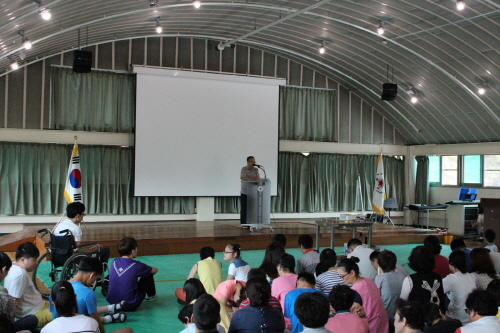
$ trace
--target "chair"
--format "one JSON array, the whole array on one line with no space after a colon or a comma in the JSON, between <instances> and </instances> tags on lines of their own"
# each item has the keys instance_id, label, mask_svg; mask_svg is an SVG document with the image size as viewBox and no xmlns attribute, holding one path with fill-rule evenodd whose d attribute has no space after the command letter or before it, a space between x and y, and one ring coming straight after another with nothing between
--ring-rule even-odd
<instances>
[{"instance_id":1,"label":"chair","mask_svg":"<svg viewBox=\"0 0 500 333\"><path fill-rule=\"evenodd\" d=\"M390 211L393 210L398 210L399 208L396 198L386 198L383 203L384 211L386 214L388 219L388 223L390 222L393 226L394 224L390 216Z\"/></svg>"}]
</instances>

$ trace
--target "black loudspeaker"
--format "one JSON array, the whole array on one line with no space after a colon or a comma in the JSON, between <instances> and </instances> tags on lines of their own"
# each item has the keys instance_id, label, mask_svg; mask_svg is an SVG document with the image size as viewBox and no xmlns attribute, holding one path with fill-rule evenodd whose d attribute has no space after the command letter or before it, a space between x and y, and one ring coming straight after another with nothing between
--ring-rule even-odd
<instances>
[{"instance_id":1,"label":"black loudspeaker","mask_svg":"<svg viewBox=\"0 0 500 333\"><path fill-rule=\"evenodd\" d=\"M73 68L73 72L80 73L89 73L91 72L92 62L92 52L90 51L76 50L74 51Z\"/></svg>"},{"instance_id":2,"label":"black loudspeaker","mask_svg":"<svg viewBox=\"0 0 500 333\"><path fill-rule=\"evenodd\" d=\"M395 100L397 95L397 84L393 83L384 83L383 86L383 91L381 97L382 100L389 101Z\"/></svg>"}]
</instances>

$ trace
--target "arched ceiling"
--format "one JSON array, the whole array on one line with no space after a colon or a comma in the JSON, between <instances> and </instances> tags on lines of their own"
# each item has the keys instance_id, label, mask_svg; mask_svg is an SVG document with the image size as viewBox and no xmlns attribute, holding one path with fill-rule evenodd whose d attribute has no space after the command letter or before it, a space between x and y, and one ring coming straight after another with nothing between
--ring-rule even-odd
<instances>
[{"instance_id":1,"label":"arched ceiling","mask_svg":"<svg viewBox=\"0 0 500 333\"><path fill-rule=\"evenodd\" d=\"M453 0L362 0L228 1L202 2L201 8L195 9L190 1L158 0L154 7L155 0L44 0L40 7L37 0L0 0L0 76L11 71L10 62L16 60L22 65L78 47L78 30L81 30L81 46L139 37L158 36L155 32L156 17L163 28L162 36L188 36L212 39L251 46L294 60L328 76L350 89L375 107L413 144L500 142L500 94L498 82L500 75L500 4L491 0L474 1L466 0L466 8L459 12ZM382 83L386 82L387 64L393 66L393 81L399 85L398 98L390 102L380 100ZM38 15L39 9L50 6L52 19L46 22ZM20 31L34 43L31 50L23 50ZM415 104L410 103L410 86L420 100ZM383 20L385 31L383 36L377 34L377 28ZM324 41L327 53L319 54L318 49ZM483 96L477 92L481 85L487 89ZM25 53L24 61L20 60L20 50Z\"/></svg>"}]
</instances>

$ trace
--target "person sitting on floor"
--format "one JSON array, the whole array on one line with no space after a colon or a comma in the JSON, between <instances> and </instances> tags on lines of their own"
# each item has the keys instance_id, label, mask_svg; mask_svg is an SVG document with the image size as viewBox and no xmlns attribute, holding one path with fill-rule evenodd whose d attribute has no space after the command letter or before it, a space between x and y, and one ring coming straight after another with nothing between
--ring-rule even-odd
<instances>
[{"instance_id":1,"label":"person sitting on floor","mask_svg":"<svg viewBox=\"0 0 500 333\"><path fill-rule=\"evenodd\" d=\"M500 322L496 316L497 312L497 305L493 296L486 291L475 290L467 297L466 304L466 311L470 321L471 322L456 330L455 333L496 333L500 332Z\"/></svg>"},{"instance_id":2,"label":"person sitting on floor","mask_svg":"<svg viewBox=\"0 0 500 333\"><path fill-rule=\"evenodd\" d=\"M426 317L425 318L427 326L424 332L427 333L455 333L456 329L462 326L461 320L448 318L442 314L437 304L430 302L425 305L427 309Z\"/></svg>"},{"instance_id":3,"label":"person sitting on floor","mask_svg":"<svg viewBox=\"0 0 500 333\"><path fill-rule=\"evenodd\" d=\"M196 326L193 320L193 315L194 303L192 304L188 304L183 307L180 311L178 315L178 319L184 324L185 329L178 333L195 333L196 331ZM219 324L217 324L217 329L218 333L226 333L226 330Z\"/></svg>"},{"instance_id":4,"label":"person sitting on floor","mask_svg":"<svg viewBox=\"0 0 500 333\"><path fill-rule=\"evenodd\" d=\"M356 313L351 312L357 293L347 285L335 285L332 289L328 297L329 302L335 315L331 318L330 318L325 326L325 328L335 333L369 333L369 328L367 318L362 318Z\"/></svg>"},{"instance_id":5,"label":"person sitting on floor","mask_svg":"<svg viewBox=\"0 0 500 333\"><path fill-rule=\"evenodd\" d=\"M352 238L347 242L348 251L347 258L351 258L353 256L357 257L359 260L358 268L359 266L359 273L361 277L368 278L374 280L375 276L377 275L377 271L375 269L372 265L370 259L370 254L374 251L371 249L363 246L361 241L356 238Z\"/></svg>"},{"instance_id":6,"label":"person sitting on floor","mask_svg":"<svg viewBox=\"0 0 500 333\"><path fill-rule=\"evenodd\" d=\"M394 324L396 333L420 333L423 331L425 324L425 310L421 303L417 302L410 302L400 299L397 303L396 307L396 311Z\"/></svg>"},{"instance_id":7,"label":"person sitting on floor","mask_svg":"<svg viewBox=\"0 0 500 333\"><path fill-rule=\"evenodd\" d=\"M249 271L248 276L249 280L254 277L261 277L265 279L266 275L263 270L262 270L258 268L253 268ZM283 313L283 311L280 303L278 299L272 296L270 296L269 301L269 305L282 313ZM247 292L245 292L247 298L241 300L241 302L239 305L239 309L243 309L245 307L250 305L250 300L249 300Z\"/></svg>"},{"instance_id":8,"label":"person sitting on floor","mask_svg":"<svg viewBox=\"0 0 500 333\"><path fill-rule=\"evenodd\" d=\"M286 247L287 239L285 235L281 234L275 234L272 238L272 242L275 242L279 244L284 248Z\"/></svg>"},{"instance_id":9,"label":"person sitting on floor","mask_svg":"<svg viewBox=\"0 0 500 333\"><path fill-rule=\"evenodd\" d=\"M38 327L40 328L44 326L52 320L52 315L48 309L48 302L44 301L41 295L35 287L29 273L34 271L37 265L37 260L39 256L39 250L33 243L27 242L19 245L16 251L16 259L4 281L4 286L8 291L10 296L14 297L15 301L15 315L17 319L30 315L35 315L38 319Z\"/></svg>"},{"instance_id":10,"label":"person sitting on floor","mask_svg":"<svg viewBox=\"0 0 500 333\"><path fill-rule=\"evenodd\" d=\"M269 305L270 293L270 285L266 278L261 276L256 276L248 279L246 290L250 304L242 309L234 313L230 325L228 333L249 332L262 332L265 327L265 332L272 333L282 333L285 328L284 320L282 312Z\"/></svg>"},{"instance_id":11,"label":"person sitting on floor","mask_svg":"<svg viewBox=\"0 0 500 333\"><path fill-rule=\"evenodd\" d=\"M195 324L197 333L201 332L210 333L218 333L217 325L220 321L220 316L221 306L219 302L211 295L207 294L202 294L197 300L194 305L193 310L193 320Z\"/></svg>"},{"instance_id":12,"label":"person sitting on floor","mask_svg":"<svg viewBox=\"0 0 500 333\"><path fill-rule=\"evenodd\" d=\"M214 293L217 286L221 283L222 279L221 263L215 258L215 250L211 247L203 247L200 251L200 258L201 260L194 264L191 270L187 279L194 278L198 274L199 278L203 285L207 293L212 294ZM186 297L182 290L184 288L178 288L175 290L175 294L180 304L185 304Z\"/></svg>"},{"instance_id":13,"label":"person sitting on floor","mask_svg":"<svg viewBox=\"0 0 500 333\"><path fill-rule=\"evenodd\" d=\"M450 244L450 248L452 252L458 250L459 250L464 252L466 256L466 260L467 272L470 272L470 268L471 264L470 259L470 254L471 250L467 249L467 248L463 239L464 238L454 238Z\"/></svg>"},{"instance_id":14,"label":"person sitting on floor","mask_svg":"<svg viewBox=\"0 0 500 333\"><path fill-rule=\"evenodd\" d=\"M136 260L138 249L137 243L135 239L131 237L124 237L119 242L117 248L121 257L114 260L110 266L109 283L109 291L106 297L107 301L111 304L117 304L123 301L127 302L121 307L125 311L134 311L141 305L143 301L152 301L157 299L154 279L154 275L158 272L157 268L149 266Z\"/></svg>"},{"instance_id":15,"label":"person sitting on floor","mask_svg":"<svg viewBox=\"0 0 500 333\"><path fill-rule=\"evenodd\" d=\"M497 303L498 308L497 317L500 318L500 279L493 279L488 285L486 289L487 292L492 295Z\"/></svg>"},{"instance_id":16,"label":"person sitting on floor","mask_svg":"<svg viewBox=\"0 0 500 333\"><path fill-rule=\"evenodd\" d=\"M247 281L247 276L248 272L251 268L246 261L241 258L241 246L238 244L228 244L225 248L223 255L224 260L230 263L228 270L227 280L237 280L245 282Z\"/></svg>"},{"instance_id":17,"label":"person sitting on floor","mask_svg":"<svg viewBox=\"0 0 500 333\"><path fill-rule=\"evenodd\" d=\"M4 323L5 326L11 324L14 331L15 332L24 330L34 332L38 324L38 320L36 316L32 315L29 315L18 320L15 320L15 305L14 298L8 294L8 290L1 286L0 287L0 316L3 316L9 323ZM12 266L12 261L4 252L0 252L0 283L8 275L9 271Z\"/></svg>"},{"instance_id":18,"label":"person sitting on floor","mask_svg":"<svg viewBox=\"0 0 500 333\"><path fill-rule=\"evenodd\" d=\"M313 274L307 272L303 272L297 276L297 288L292 290L286 294L285 300L284 313L285 318L290 320L291 329L291 333L298 333L303 331L303 325L299 321L294 309L295 303L298 297L302 294L308 292L317 292L315 288L315 279ZM321 293L322 296L326 298L326 296Z\"/></svg>"},{"instance_id":19,"label":"person sitting on floor","mask_svg":"<svg viewBox=\"0 0 500 333\"><path fill-rule=\"evenodd\" d=\"M95 333L100 333L98 322L93 318L83 315L77 314L77 299L75 292L71 283L67 281L59 281L52 287L51 298L54 304L58 314L58 317L45 326L40 333L72 333L76 332ZM112 333L133 333L132 328L123 328L115 331Z\"/></svg>"},{"instance_id":20,"label":"person sitting on floor","mask_svg":"<svg viewBox=\"0 0 500 333\"><path fill-rule=\"evenodd\" d=\"M497 247L494 243L495 239L496 239L496 235L495 231L491 229L487 229L484 233L484 238L487 244L485 247L487 249L491 251L489 252L498 252L498 248Z\"/></svg>"},{"instance_id":21,"label":"person sitting on floor","mask_svg":"<svg viewBox=\"0 0 500 333\"><path fill-rule=\"evenodd\" d=\"M322 293L316 292L311 293L302 293L297 299L294 306L294 311L299 321L304 327L303 333L333 333L324 327L328 321L330 312L330 307L327 298Z\"/></svg>"},{"instance_id":22,"label":"person sitting on floor","mask_svg":"<svg viewBox=\"0 0 500 333\"><path fill-rule=\"evenodd\" d=\"M444 257L445 256L440 255L442 247L438 238L433 235L428 235L424 240L424 246L428 247L434 255L435 259L435 267L433 271L441 276L441 278L445 278L447 275L452 274L448 264L448 258Z\"/></svg>"},{"instance_id":23,"label":"person sitting on floor","mask_svg":"<svg viewBox=\"0 0 500 333\"><path fill-rule=\"evenodd\" d=\"M103 266L100 260L94 257L83 257L78 264L78 272L70 281L77 296L77 313L80 314L92 317L98 322L100 333L106 333L103 324L106 323L124 322L127 317L125 313L119 311L124 303L125 302L104 306L97 306L97 297L95 293L91 288L94 284L101 276L103 272ZM52 302L49 307L54 319L58 317L58 313ZM100 314L107 314L101 318Z\"/></svg>"},{"instance_id":24,"label":"person sitting on floor","mask_svg":"<svg viewBox=\"0 0 500 333\"><path fill-rule=\"evenodd\" d=\"M471 267L470 271L475 281L477 289L481 290L485 290L489 283L493 280L499 278L496 271L488 249L484 248L476 248L471 251L470 255L471 263Z\"/></svg>"},{"instance_id":25,"label":"person sitting on floor","mask_svg":"<svg viewBox=\"0 0 500 333\"><path fill-rule=\"evenodd\" d=\"M292 255L284 253L278 261L277 266L279 277L274 280L271 289L271 293L274 297L280 301L282 308L284 312L284 306L286 294L290 291L296 288L297 276L294 272L295 266L295 259Z\"/></svg>"},{"instance_id":26,"label":"person sitting on floor","mask_svg":"<svg viewBox=\"0 0 500 333\"><path fill-rule=\"evenodd\" d=\"M298 242L299 248L303 255L297 260L296 272L299 274L303 272L307 272L313 274L315 273L317 264L320 262L320 254L313 249L313 240L310 235L304 234L299 237Z\"/></svg>"},{"instance_id":27,"label":"person sitting on floor","mask_svg":"<svg viewBox=\"0 0 500 333\"><path fill-rule=\"evenodd\" d=\"M279 277L277 269L277 263L279 259L285 252L284 248L280 244L276 242L271 242L266 248L263 260L259 268L264 271L267 276L269 277L271 286L273 280Z\"/></svg>"},{"instance_id":28,"label":"person sitting on floor","mask_svg":"<svg viewBox=\"0 0 500 333\"><path fill-rule=\"evenodd\" d=\"M315 287L318 291L324 293L327 297L334 286L340 284L344 284L338 273L336 268L337 258L336 253L331 249L327 248L322 251L320 255L321 261L316 268L316 282Z\"/></svg>"}]
</instances>

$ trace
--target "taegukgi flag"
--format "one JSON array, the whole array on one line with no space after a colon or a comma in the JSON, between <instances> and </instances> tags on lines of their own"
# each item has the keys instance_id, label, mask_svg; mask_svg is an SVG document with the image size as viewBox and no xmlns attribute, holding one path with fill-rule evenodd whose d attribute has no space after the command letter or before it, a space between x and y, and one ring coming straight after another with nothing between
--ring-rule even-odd
<instances>
[{"instance_id":1,"label":"taegukgi flag","mask_svg":"<svg viewBox=\"0 0 500 333\"><path fill-rule=\"evenodd\" d=\"M70 161L68 171L64 193L64 195L68 203L78 202L82 202L82 184L80 168L80 164L78 146L75 142L72 152Z\"/></svg>"},{"instance_id":2,"label":"taegukgi flag","mask_svg":"<svg viewBox=\"0 0 500 333\"><path fill-rule=\"evenodd\" d=\"M382 154L377 157L376 164L377 169L376 173L375 184L373 195L372 206L373 211L379 215L381 215L384 213L384 209L383 205L386 198L385 187L384 174L384 170Z\"/></svg>"}]
</instances>

